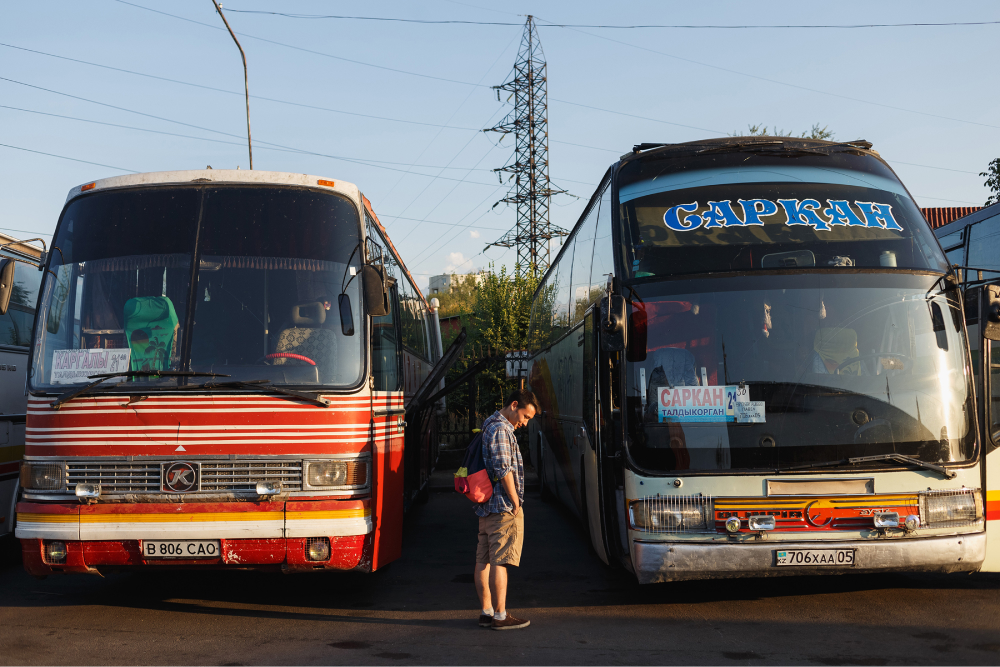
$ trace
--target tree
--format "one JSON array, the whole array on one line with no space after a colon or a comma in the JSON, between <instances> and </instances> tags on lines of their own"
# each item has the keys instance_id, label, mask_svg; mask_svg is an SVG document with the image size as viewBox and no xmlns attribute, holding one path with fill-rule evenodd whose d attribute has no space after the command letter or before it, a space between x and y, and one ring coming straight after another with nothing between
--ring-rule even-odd
<instances>
[{"instance_id":1,"label":"tree","mask_svg":"<svg viewBox=\"0 0 1000 667\"><path fill-rule=\"evenodd\" d=\"M769 131L766 125L748 125L748 131L744 133L737 131L730 136L765 136L788 137L795 136L793 132L788 132L779 129L775 126ZM798 137L803 138L826 140L832 140L835 132L828 130L828 126L821 127L816 122L812 127L810 131L799 134Z\"/></svg>"},{"instance_id":2,"label":"tree","mask_svg":"<svg viewBox=\"0 0 1000 667\"><path fill-rule=\"evenodd\" d=\"M991 161L987 171L978 174L988 179L983 183L989 189L991 193L985 203L985 207L995 203L1000 203L1000 157Z\"/></svg>"},{"instance_id":3,"label":"tree","mask_svg":"<svg viewBox=\"0 0 1000 667\"><path fill-rule=\"evenodd\" d=\"M476 295L477 277L476 273L468 274L452 274L450 290L446 293L428 294L428 301L432 298L438 298L440 306L439 317L448 317L456 315L461 315L471 312L475 304Z\"/></svg>"}]
</instances>

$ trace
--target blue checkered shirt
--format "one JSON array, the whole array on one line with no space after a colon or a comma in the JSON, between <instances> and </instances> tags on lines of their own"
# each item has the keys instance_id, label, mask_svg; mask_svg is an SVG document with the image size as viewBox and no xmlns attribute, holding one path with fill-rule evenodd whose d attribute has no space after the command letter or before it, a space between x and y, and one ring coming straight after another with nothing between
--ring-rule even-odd
<instances>
[{"instance_id":1,"label":"blue checkered shirt","mask_svg":"<svg viewBox=\"0 0 1000 667\"><path fill-rule=\"evenodd\" d=\"M523 504L524 494L524 472L522 459L514 433L514 426L498 411L484 421L482 428L485 469L494 481L493 494L487 502L475 505L475 513L481 517L513 511L514 505L504 490L500 480L512 471L519 500Z\"/></svg>"}]
</instances>

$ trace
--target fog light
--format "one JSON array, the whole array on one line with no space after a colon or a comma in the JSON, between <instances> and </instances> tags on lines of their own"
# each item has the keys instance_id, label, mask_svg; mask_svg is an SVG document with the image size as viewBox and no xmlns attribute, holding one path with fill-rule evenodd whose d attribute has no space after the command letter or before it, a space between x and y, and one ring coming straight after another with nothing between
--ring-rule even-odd
<instances>
[{"instance_id":1,"label":"fog light","mask_svg":"<svg viewBox=\"0 0 1000 667\"><path fill-rule=\"evenodd\" d=\"M67 551L65 543L60 541L51 541L44 544L45 562L49 564L60 564L66 562L67 555Z\"/></svg>"},{"instance_id":2,"label":"fog light","mask_svg":"<svg viewBox=\"0 0 1000 667\"><path fill-rule=\"evenodd\" d=\"M275 495L281 492L281 481L260 481L256 483L256 493L261 496Z\"/></svg>"},{"instance_id":3,"label":"fog light","mask_svg":"<svg viewBox=\"0 0 1000 667\"><path fill-rule=\"evenodd\" d=\"M915 515L909 515L905 518L904 525L906 531L911 532L917 530L920 526L920 518Z\"/></svg>"},{"instance_id":4,"label":"fog light","mask_svg":"<svg viewBox=\"0 0 1000 667\"><path fill-rule=\"evenodd\" d=\"M738 517L732 516L727 519L725 524L726 530L730 533L736 533L740 531L741 525L741 521Z\"/></svg>"},{"instance_id":5,"label":"fog light","mask_svg":"<svg viewBox=\"0 0 1000 667\"><path fill-rule=\"evenodd\" d=\"M761 531L774 530L776 526L776 519L772 516L751 516L748 520L748 525L751 531Z\"/></svg>"},{"instance_id":6,"label":"fog light","mask_svg":"<svg viewBox=\"0 0 1000 667\"><path fill-rule=\"evenodd\" d=\"M51 463L36 463L26 462L21 465L20 476L20 483L22 488L30 490L57 490L63 488L64 474L64 469L61 464Z\"/></svg>"},{"instance_id":7,"label":"fog light","mask_svg":"<svg viewBox=\"0 0 1000 667\"><path fill-rule=\"evenodd\" d=\"M899 514L895 512L878 512L874 514L874 523L875 527L880 528L899 527Z\"/></svg>"},{"instance_id":8,"label":"fog light","mask_svg":"<svg viewBox=\"0 0 1000 667\"><path fill-rule=\"evenodd\" d=\"M99 498L101 494L101 484L78 483L75 488L75 495L82 500L95 499Z\"/></svg>"},{"instance_id":9,"label":"fog light","mask_svg":"<svg viewBox=\"0 0 1000 667\"><path fill-rule=\"evenodd\" d=\"M330 546L328 538L323 537L317 538L308 538L306 542L306 556L309 561L327 561L330 557Z\"/></svg>"}]
</instances>

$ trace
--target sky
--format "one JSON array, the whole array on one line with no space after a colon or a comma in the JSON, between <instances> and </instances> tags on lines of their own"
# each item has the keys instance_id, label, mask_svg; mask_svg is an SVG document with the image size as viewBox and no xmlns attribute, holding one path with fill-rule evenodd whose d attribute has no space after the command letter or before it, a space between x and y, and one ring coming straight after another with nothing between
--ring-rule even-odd
<instances>
[{"instance_id":1,"label":"sky","mask_svg":"<svg viewBox=\"0 0 1000 667\"><path fill-rule=\"evenodd\" d=\"M492 170L511 161L513 138L480 131L499 123L513 107L491 87L509 79L528 13L536 17L548 72L550 180L569 193L552 199L551 222L570 230L608 166L637 143L689 141L744 132L750 123L800 133L819 123L841 140L867 139L892 166L922 207L982 205L988 194L980 174L1000 152L1000 87L994 85L1000 24L855 28L557 28L547 24L729 26L1000 22L1000 5L993 2L633 2L434 0L419 3L385 0L226 0L223 8L246 53L249 69L250 113L255 169L306 173L355 183L370 200L422 290L432 275L514 265L515 251L487 246L515 225L515 209L500 203L508 189ZM5 16L0 29L0 231L22 238L51 235L70 187L121 173L248 166L241 57L209 0L104 0L27 3L0 0ZM501 25L435 24L317 17L340 16L493 23ZM308 16L300 18L253 12L281 12Z\"/></svg>"}]
</instances>

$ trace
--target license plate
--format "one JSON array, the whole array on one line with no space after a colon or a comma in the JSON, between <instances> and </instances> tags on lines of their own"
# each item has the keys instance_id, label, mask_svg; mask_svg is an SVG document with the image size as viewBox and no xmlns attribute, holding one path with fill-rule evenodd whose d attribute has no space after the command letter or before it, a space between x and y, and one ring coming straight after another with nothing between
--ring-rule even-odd
<instances>
[{"instance_id":1,"label":"license plate","mask_svg":"<svg viewBox=\"0 0 1000 667\"><path fill-rule=\"evenodd\" d=\"M854 566L855 549L811 549L809 550L789 550L776 552L776 566Z\"/></svg>"},{"instance_id":2,"label":"license plate","mask_svg":"<svg viewBox=\"0 0 1000 667\"><path fill-rule=\"evenodd\" d=\"M221 557L220 540L143 540L142 545L143 556L147 559L208 559Z\"/></svg>"}]
</instances>

